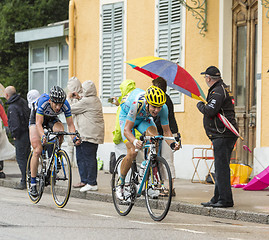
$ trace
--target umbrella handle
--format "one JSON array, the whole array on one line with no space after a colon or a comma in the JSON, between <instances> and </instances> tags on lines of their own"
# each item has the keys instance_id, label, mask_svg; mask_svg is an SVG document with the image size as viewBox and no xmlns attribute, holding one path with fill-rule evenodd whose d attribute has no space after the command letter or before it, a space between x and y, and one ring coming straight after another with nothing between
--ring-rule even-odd
<instances>
[{"instance_id":1,"label":"umbrella handle","mask_svg":"<svg viewBox=\"0 0 269 240\"><path fill-rule=\"evenodd\" d=\"M204 103L207 104L207 101L201 96L199 96L200 100Z\"/></svg>"}]
</instances>

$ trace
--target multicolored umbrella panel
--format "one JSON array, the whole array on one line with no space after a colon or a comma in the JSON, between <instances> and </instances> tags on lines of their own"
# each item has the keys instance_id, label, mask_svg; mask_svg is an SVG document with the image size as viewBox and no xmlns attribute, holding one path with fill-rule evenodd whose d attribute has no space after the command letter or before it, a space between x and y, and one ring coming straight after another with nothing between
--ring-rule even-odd
<instances>
[{"instance_id":1,"label":"multicolored umbrella panel","mask_svg":"<svg viewBox=\"0 0 269 240\"><path fill-rule=\"evenodd\" d=\"M205 95L199 85L193 77L183 68L177 64L168 60L163 59L158 57L150 56L146 56L148 57L143 57L134 59L126 62L128 64L133 68L150 77L154 79L158 77L161 77L167 81L167 85L176 90L192 98L203 101L205 103L207 103L205 99ZM242 140L244 140L238 132L225 116L218 114L218 118L222 121L224 125Z\"/></svg>"},{"instance_id":2,"label":"multicolored umbrella panel","mask_svg":"<svg viewBox=\"0 0 269 240\"><path fill-rule=\"evenodd\" d=\"M167 81L167 85L172 88L179 91L188 96L196 99L201 100L201 98L205 99L205 96L200 86L188 72L183 68L177 64L168 60L157 57L151 56L147 56L149 57L144 57L131 60L126 62L128 64L133 68L137 70L154 79L158 77L162 77Z\"/></svg>"}]
</instances>

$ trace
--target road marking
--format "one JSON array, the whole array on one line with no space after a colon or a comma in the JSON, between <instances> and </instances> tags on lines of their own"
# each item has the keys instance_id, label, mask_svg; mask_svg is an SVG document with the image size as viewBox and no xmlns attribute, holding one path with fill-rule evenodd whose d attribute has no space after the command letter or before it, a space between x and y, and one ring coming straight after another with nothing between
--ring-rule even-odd
<instances>
[{"instance_id":1,"label":"road marking","mask_svg":"<svg viewBox=\"0 0 269 240\"><path fill-rule=\"evenodd\" d=\"M215 226L219 227L238 228L250 228L265 229L269 229L269 227L265 226L255 226L243 225L239 225L223 224L194 224L178 223L161 223L159 224L170 225L187 226L205 227L217 227ZM242 222L241 224L243 224Z\"/></svg>"},{"instance_id":2,"label":"road marking","mask_svg":"<svg viewBox=\"0 0 269 240\"><path fill-rule=\"evenodd\" d=\"M113 216L106 215L98 214L92 214L92 215L101 217L110 218L116 218Z\"/></svg>"},{"instance_id":3,"label":"road marking","mask_svg":"<svg viewBox=\"0 0 269 240\"><path fill-rule=\"evenodd\" d=\"M234 238L228 238L228 240L242 240L244 239Z\"/></svg>"},{"instance_id":4,"label":"road marking","mask_svg":"<svg viewBox=\"0 0 269 240\"><path fill-rule=\"evenodd\" d=\"M78 210L72 209L63 208L59 208L57 209L71 212L78 212Z\"/></svg>"},{"instance_id":5,"label":"road marking","mask_svg":"<svg viewBox=\"0 0 269 240\"><path fill-rule=\"evenodd\" d=\"M188 232L198 234L206 234L206 232L202 232L193 230L178 228L174 228L177 230Z\"/></svg>"},{"instance_id":6,"label":"road marking","mask_svg":"<svg viewBox=\"0 0 269 240\"><path fill-rule=\"evenodd\" d=\"M156 223L152 222L148 222L136 221L132 221L134 220L130 221L130 222L143 224L148 225L155 225Z\"/></svg>"}]
</instances>

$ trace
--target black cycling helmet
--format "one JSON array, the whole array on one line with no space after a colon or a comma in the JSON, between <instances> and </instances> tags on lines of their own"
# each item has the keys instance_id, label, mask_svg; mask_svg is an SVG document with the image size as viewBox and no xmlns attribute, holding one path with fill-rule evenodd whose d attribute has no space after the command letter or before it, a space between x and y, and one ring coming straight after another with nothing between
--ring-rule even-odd
<instances>
[{"instance_id":1,"label":"black cycling helmet","mask_svg":"<svg viewBox=\"0 0 269 240\"><path fill-rule=\"evenodd\" d=\"M57 103L64 103L66 99L66 94L62 88L58 86L54 86L50 89L50 93L49 96L52 102Z\"/></svg>"}]
</instances>

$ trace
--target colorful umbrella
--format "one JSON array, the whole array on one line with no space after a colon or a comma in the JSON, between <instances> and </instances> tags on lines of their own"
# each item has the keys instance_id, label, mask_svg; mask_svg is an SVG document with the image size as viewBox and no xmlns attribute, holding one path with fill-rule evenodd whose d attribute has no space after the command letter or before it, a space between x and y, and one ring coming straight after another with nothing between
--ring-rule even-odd
<instances>
[{"instance_id":1,"label":"colorful umbrella","mask_svg":"<svg viewBox=\"0 0 269 240\"><path fill-rule=\"evenodd\" d=\"M131 60L126 62L128 64L133 68L143 73L152 78L162 77L167 81L167 85L177 90L190 97L197 99L206 98L202 90L198 84L193 78L186 70L175 63L158 57L148 56L149 57L144 57Z\"/></svg>"},{"instance_id":2,"label":"colorful umbrella","mask_svg":"<svg viewBox=\"0 0 269 240\"><path fill-rule=\"evenodd\" d=\"M254 177L247 185L242 188L245 190L251 190L253 191L258 190L262 190L268 187L269 185L269 166L261 172L255 176Z\"/></svg>"},{"instance_id":3,"label":"colorful umbrella","mask_svg":"<svg viewBox=\"0 0 269 240\"><path fill-rule=\"evenodd\" d=\"M175 89L192 98L203 101L206 104L205 96L201 88L194 78L183 68L177 64L172 62L158 57L148 56L134 59L126 62L128 64L133 68L141 72L154 79L158 77L161 77L167 81L167 85ZM239 137L243 140L243 139L238 132L225 116L218 114L218 117L228 129L232 131L235 135Z\"/></svg>"}]
</instances>

